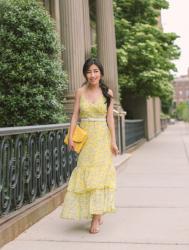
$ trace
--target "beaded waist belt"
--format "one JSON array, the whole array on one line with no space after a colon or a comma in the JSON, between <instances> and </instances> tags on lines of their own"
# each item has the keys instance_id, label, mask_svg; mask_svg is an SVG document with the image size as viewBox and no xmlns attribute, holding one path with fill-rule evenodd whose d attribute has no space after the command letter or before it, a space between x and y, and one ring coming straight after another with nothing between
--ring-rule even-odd
<instances>
[{"instance_id":1,"label":"beaded waist belt","mask_svg":"<svg viewBox=\"0 0 189 250\"><path fill-rule=\"evenodd\" d=\"M92 118L81 118L81 121L106 121L106 118L94 118L90 117Z\"/></svg>"}]
</instances>

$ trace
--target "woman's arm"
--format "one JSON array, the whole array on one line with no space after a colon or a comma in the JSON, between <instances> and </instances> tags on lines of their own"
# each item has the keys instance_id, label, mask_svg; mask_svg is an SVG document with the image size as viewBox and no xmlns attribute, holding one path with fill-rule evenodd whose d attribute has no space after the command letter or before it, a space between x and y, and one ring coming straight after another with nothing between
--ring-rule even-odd
<instances>
[{"instance_id":1,"label":"woman's arm","mask_svg":"<svg viewBox=\"0 0 189 250\"><path fill-rule=\"evenodd\" d=\"M74 150L74 144L72 138L73 133L75 128L76 127L79 116L79 106L81 91L79 88L78 90L76 90L75 94L75 98L73 112L71 119L71 121L69 131L69 137L68 146L69 150Z\"/></svg>"},{"instance_id":2,"label":"woman's arm","mask_svg":"<svg viewBox=\"0 0 189 250\"><path fill-rule=\"evenodd\" d=\"M109 93L111 96L112 97L111 100L110 104L108 108L107 115L107 123L110 131L111 137L111 147L112 151L116 156L119 153L118 148L116 144L115 130L115 126L113 112L113 94L112 90L109 89Z\"/></svg>"}]
</instances>

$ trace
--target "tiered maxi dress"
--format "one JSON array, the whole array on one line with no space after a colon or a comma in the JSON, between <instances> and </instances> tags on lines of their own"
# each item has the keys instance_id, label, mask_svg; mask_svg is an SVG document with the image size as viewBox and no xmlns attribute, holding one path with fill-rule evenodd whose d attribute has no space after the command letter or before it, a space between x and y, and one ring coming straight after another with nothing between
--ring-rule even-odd
<instances>
[{"instance_id":1,"label":"tiered maxi dress","mask_svg":"<svg viewBox=\"0 0 189 250\"><path fill-rule=\"evenodd\" d=\"M105 103L106 99L103 95L99 97L95 103L90 102L83 94L80 99L80 116L81 120L80 127L84 129L88 134L88 138L78 157L77 165L73 171L70 178L61 213L61 218L72 219L91 219L93 214L102 214L115 212L116 171L113 165L113 158L110 141L110 131L106 121L98 120L92 121L82 120L82 118L106 118L107 112L107 104Z\"/></svg>"}]
</instances>

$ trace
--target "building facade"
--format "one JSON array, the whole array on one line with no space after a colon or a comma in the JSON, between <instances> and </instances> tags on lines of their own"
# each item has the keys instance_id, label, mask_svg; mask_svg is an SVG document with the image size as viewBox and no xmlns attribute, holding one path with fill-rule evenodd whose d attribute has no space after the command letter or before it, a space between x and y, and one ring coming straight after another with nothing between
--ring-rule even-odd
<instances>
[{"instance_id":1,"label":"building facade","mask_svg":"<svg viewBox=\"0 0 189 250\"><path fill-rule=\"evenodd\" d=\"M188 102L189 104L189 75L185 75L183 76L182 76L175 78L173 82L174 92L173 101L175 106L177 106L179 103L184 102Z\"/></svg>"}]
</instances>

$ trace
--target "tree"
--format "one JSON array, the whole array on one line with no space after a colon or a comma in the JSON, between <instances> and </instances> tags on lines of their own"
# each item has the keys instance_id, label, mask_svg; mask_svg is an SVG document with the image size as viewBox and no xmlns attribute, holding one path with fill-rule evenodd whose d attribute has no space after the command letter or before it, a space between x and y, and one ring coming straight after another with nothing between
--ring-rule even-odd
<instances>
[{"instance_id":1,"label":"tree","mask_svg":"<svg viewBox=\"0 0 189 250\"><path fill-rule=\"evenodd\" d=\"M182 120L189 122L189 103L185 102L183 102L179 104L178 105L176 108L176 115L177 119Z\"/></svg>"},{"instance_id":2,"label":"tree","mask_svg":"<svg viewBox=\"0 0 189 250\"><path fill-rule=\"evenodd\" d=\"M35 0L0 0L0 21L1 25L0 34L0 126L5 126L28 125L54 123L60 121L60 117L64 119L62 102L64 90L67 88L66 80L66 76L62 69L62 63L60 59L60 52L61 48L55 30L55 26L53 21L39 2Z\"/></svg>"},{"instance_id":3,"label":"tree","mask_svg":"<svg viewBox=\"0 0 189 250\"><path fill-rule=\"evenodd\" d=\"M178 58L180 54L178 48L174 43L177 35L173 33L165 33L158 27L157 23L161 8L168 8L168 3L164 0L115 0L114 3L115 17L116 37L118 60L118 68L120 89L122 98L128 92L135 95L146 96L158 96L162 99L167 101L172 95L172 90L171 80L173 79L171 71L177 71L172 60Z\"/></svg>"}]
</instances>

